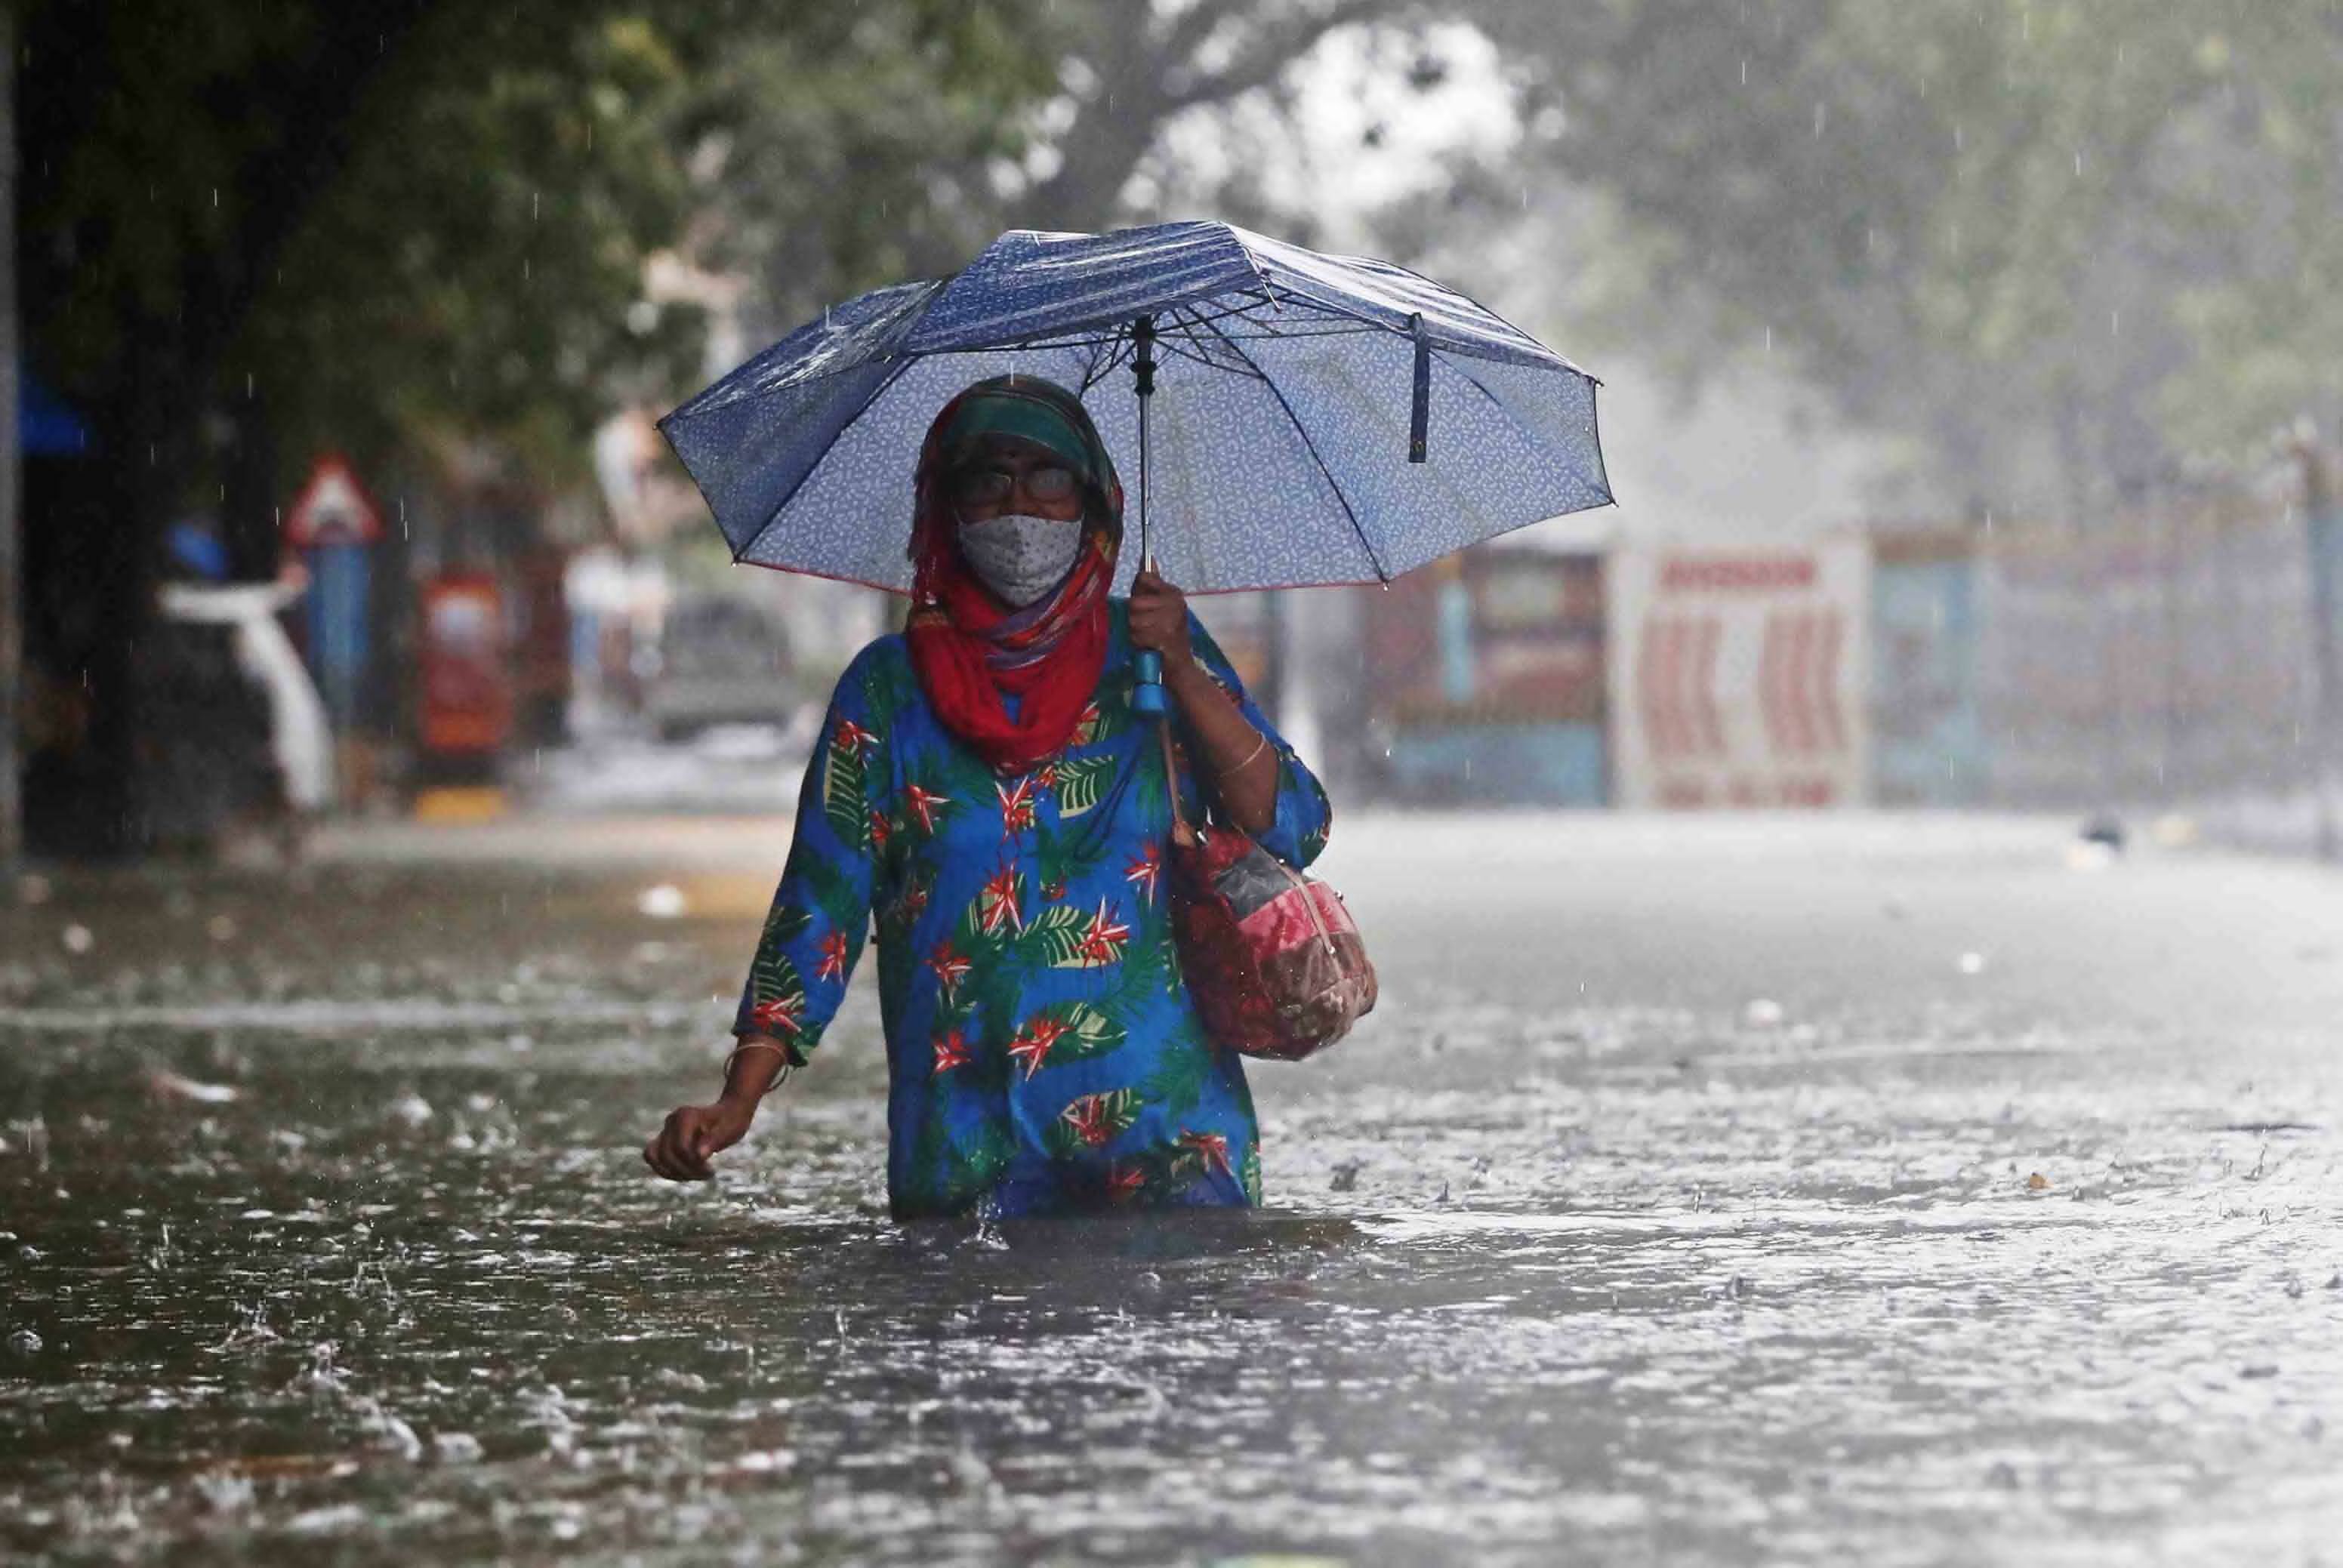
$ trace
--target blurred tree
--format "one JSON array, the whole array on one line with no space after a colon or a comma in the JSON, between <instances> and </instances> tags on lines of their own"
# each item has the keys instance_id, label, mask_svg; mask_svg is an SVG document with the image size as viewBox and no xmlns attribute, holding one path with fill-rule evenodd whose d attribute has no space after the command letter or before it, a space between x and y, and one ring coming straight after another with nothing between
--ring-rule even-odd
<instances>
[{"instance_id":1,"label":"blurred tree","mask_svg":"<svg viewBox=\"0 0 2343 1568\"><path fill-rule=\"evenodd\" d=\"M733 206L771 226L820 227L821 251L840 269L883 265L874 224L820 223L843 191L898 198L907 229L936 193L917 173L940 105L981 123L1048 76L1047 60L1010 45L1025 5L874 0L851 7L528 0L485 8L420 0L304 0L187 13L153 1L23 0L15 55L20 292L27 360L91 427L98 457L45 473L28 548L40 657L79 679L94 724L81 779L66 790L96 825L84 840L136 838L124 796L140 729L130 669L164 523L186 507L218 507L245 573L274 568L277 508L317 448L336 445L371 463L444 442L492 443L540 479L583 472L588 430L618 396L673 394L694 378L699 322L689 305L645 298L646 263ZM783 117L806 134L749 179L724 180L721 147ZM823 186L795 153L840 146L855 178Z\"/></svg>"},{"instance_id":2,"label":"blurred tree","mask_svg":"<svg viewBox=\"0 0 2343 1568\"><path fill-rule=\"evenodd\" d=\"M1330 35L1350 26L1409 24L1441 8L1414 0L1188 0L1182 5L1141 7L1103 0L1051 8L1062 53L1061 95L1050 106L1059 129L1019 206L1038 224L1080 230L1101 229L1124 216L1121 203L1131 180L1171 120L1192 110L1227 105L1249 94L1274 91L1292 66Z\"/></svg>"},{"instance_id":3,"label":"blurred tree","mask_svg":"<svg viewBox=\"0 0 2343 1568\"><path fill-rule=\"evenodd\" d=\"M1135 5L1127 0L1031 0L1021 5L939 4L840 13L831 25L767 32L729 47L698 88L716 126L701 170L704 221L696 228L696 261L753 279L756 326L770 336L836 299L886 282L950 272L1008 226L1094 230L1148 217L1126 206L1132 182L1173 119L1269 90L1329 35L1354 25L1402 23L1429 10L1420 0L1189 0L1183 5Z\"/></svg>"},{"instance_id":4,"label":"blurred tree","mask_svg":"<svg viewBox=\"0 0 2343 1568\"><path fill-rule=\"evenodd\" d=\"M2006 500L2027 450L2047 450L2073 508L2091 509L2101 480L2119 489L2153 480L2188 450L2237 453L2308 407L2335 417L2343 368L2311 343L2343 341L2329 279L2343 262L2343 18L2327 0L2196 0L2148 9L2114 0L1885 5L1861 0L1752 0L1730 10L1698 0L1630 0L1562 8L1530 0L1477 0L1472 14L1509 51L1530 136L1525 170L1476 170L1483 223L1512 223L1514 190L1535 170L1564 176L1580 217L1588 200L1617 217L1635 266L1603 300L1624 335L1715 360L1736 345L1764 337L1863 417L1926 432L1958 481Z\"/></svg>"},{"instance_id":5,"label":"blurred tree","mask_svg":"<svg viewBox=\"0 0 2343 1568\"><path fill-rule=\"evenodd\" d=\"M751 328L773 337L836 300L885 283L942 274L961 265L1002 226L1001 201L1031 143L1034 107L1057 90L1057 34L1037 0L994 4L922 0L916 4L817 8L789 26L744 30L694 75L688 95L694 214L680 244L694 266L747 281Z\"/></svg>"}]
</instances>

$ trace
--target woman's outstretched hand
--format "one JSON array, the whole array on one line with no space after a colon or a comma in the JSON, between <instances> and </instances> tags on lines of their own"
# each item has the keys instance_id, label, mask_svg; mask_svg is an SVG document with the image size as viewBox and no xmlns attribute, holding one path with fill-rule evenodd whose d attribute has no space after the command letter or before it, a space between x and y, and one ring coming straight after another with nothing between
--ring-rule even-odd
<instances>
[{"instance_id":1,"label":"woman's outstretched hand","mask_svg":"<svg viewBox=\"0 0 2343 1568\"><path fill-rule=\"evenodd\" d=\"M1187 608L1183 593L1151 569L1142 569L1134 579L1129 598L1128 627L1131 644L1135 648L1157 651L1163 657L1167 672L1179 671L1192 663Z\"/></svg>"},{"instance_id":2,"label":"woman's outstretched hand","mask_svg":"<svg viewBox=\"0 0 2343 1568\"><path fill-rule=\"evenodd\" d=\"M754 1101L743 1102L728 1096L709 1105L679 1107L668 1116L659 1132L644 1147L643 1159L657 1174L672 1181L708 1181L714 1175L709 1157L738 1142L749 1129L755 1113Z\"/></svg>"}]
</instances>

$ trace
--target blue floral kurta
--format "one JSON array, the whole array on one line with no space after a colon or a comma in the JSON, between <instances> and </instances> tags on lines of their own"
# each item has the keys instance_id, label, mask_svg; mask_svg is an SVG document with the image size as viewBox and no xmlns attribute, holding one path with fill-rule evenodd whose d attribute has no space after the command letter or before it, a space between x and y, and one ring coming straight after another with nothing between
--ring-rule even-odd
<instances>
[{"instance_id":1,"label":"blue floral kurta","mask_svg":"<svg viewBox=\"0 0 2343 1568\"><path fill-rule=\"evenodd\" d=\"M739 1008L735 1027L791 1044L800 1063L832 1020L875 917L882 1018L890 1054L890 1203L898 1217L963 1212L990 1192L1007 1214L1044 1212L1110 1202L1257 1204L1260 1184L1256 1120L1239 1057L1209 1042L1181 977L1168 912L1163 862L1171 819L1155 728L1130 712L1131 671L1123 602L1116 600L1100 689L1064 751L1023 775L999 775L942 725L930 706L900 635L867 646L840 679L801 793L793 842ZM1192 646L1282 759L1273 828L1259 841L1295 867L1307 865L1325 844L1331 812L1322 788L1246 697L1224 657L1191 616ZM1202 815L1194 779L1183 767L1186 809Z\"/></svg>"}]
</instances>

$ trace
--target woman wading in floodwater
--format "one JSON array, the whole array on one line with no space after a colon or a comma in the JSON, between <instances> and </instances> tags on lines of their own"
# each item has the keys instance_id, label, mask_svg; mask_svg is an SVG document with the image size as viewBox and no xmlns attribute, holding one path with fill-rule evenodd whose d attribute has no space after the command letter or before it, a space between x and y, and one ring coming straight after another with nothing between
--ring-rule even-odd
<instances>
[{"instance_id":1,"label":"woman wading in floodwater","mask_svg":"<svg viewBox=\"0 0 2343 1568\"><path fill-rule=\"evenodd\" d=\"M800 799L793 844L751 965L720 1098L672 1112L644 1152L653 1171L676 1181L709 1179L709 1158L746 1133L763 1093L807 1058L835 1013L874 918L890 1080L889 1191L897 1218L964 1213L990 1195L1008 1215L1058 1212L1117 1203L1242 1205L1261 1200L1256 1120L1238 1056L1207 1040L1175 957L1161 868L1171 815L1155 724L1131 711L1133 650L1159 651L1185 759L1179 780L1191 812L1211 809L1296 868L1315 859L1330 827L1324 791L1255 709L1176 588L1143 571L1126 603L1109 597L1121 537L1122 493L1111 459L1078 398L1046 380L1011 376L977 383L947 404L930 428L915 474L914 606L906 633L873 641L840 677Z\"/></svg>"}]
</instances>

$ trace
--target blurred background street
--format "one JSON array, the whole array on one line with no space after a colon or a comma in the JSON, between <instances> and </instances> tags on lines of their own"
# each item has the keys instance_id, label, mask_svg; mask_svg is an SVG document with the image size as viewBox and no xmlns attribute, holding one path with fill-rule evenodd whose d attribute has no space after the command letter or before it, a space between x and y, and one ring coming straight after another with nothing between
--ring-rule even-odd
<instances>
[{"instance_id":1,"label":"blurred background street","mask_svg":"<svg viewBox=\"0 0 2343 1568\"><path fill-rule=\"evenodd\" d=\"M3 842L51 857L281 856L315 819L524 809L542 782L628 805L765 809L754 778L899 603L857 586L736 568L652 421L765 343L866 287L950 273L1012 226L1082 230L1210 215L1310 246L1385 256L1464 289L1596 373L1614 507L1548 521L1374 588L1215 597L1207 618L1250 686L1346 803L1688 809L1873 806L2186 815L2197 830L2298 853L2343 848L2339 367L2337 19L2323 0L2139 12L2109 0L1916 9L1862 0L1765 0L1725 17L1688 0L1586 8L1484 0L1164 0L1131 26L1116 5L1062 0L876 0L817 15L739 5L311 6L236 15L183 46L163 7L31 6L15 25L12 437L0 511L0 673Z\"/></svg>"}]
</instances>

